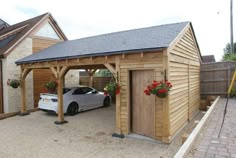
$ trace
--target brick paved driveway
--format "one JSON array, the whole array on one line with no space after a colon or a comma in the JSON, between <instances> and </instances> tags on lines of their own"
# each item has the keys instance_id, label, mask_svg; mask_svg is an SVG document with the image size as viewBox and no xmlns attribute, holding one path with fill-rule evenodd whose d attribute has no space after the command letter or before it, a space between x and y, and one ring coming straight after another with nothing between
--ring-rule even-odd
<instances>
[{"instance_id":1,"label":"brick paved driveway","mask_svg":"<svg viewBox=\"0 0 236 158\"><path fill-rule=\"evenodd\" d=\"M203 129L199 137L192 148L188 156L187 155L188 158L192 157L197 158L227 158L229 157L236 158L236 99L229 99L227 109L227 111L223 126L221 131L221 127L223 119L224 110L226 103L226 99L223 98L219 100L219 101L209 119L207 123Z\"/></svg>"}]
</instances>

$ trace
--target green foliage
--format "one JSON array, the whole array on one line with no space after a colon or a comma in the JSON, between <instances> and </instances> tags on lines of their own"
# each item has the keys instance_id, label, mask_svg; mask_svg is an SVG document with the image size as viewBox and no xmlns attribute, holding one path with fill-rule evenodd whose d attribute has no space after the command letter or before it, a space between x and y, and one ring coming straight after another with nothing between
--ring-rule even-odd
<instances>
[{"instance_id":1,"label":"green foliage","mask_svg":"<svg viewBox=\"0 0 236 158\"><path fill-rule=\"evenodd\" d=\"M236 43L234 43L234 54L231 54L231 45L228 43L224 49L224 53L222 61L236 61Z\"/></svg>"},{"instance_id":2,"label":"green foliage","mask_svg":"<svg viewBox=\"0 0 236 158\"><path fill-rule=\"evenodd\" d=\"M13 88L18 88L20 85L20 80L14 79L8 79L7 84L7 85L12 87Z\"/></svg>"},{"instance_id":3,"label":"green foliage","mask_svg":"<svg viewBox=\"0 0 236 158\"><path fill-rule=\"evenodd\" d=\"M223 61L236 61L236 54L224 54L223 59Z\"/></svg>"},{"instance_id":4,"label":"green foliage","mask_svg":"<svg viewBox=\"0 0 236 158\"><path fill-rule=\"evenodd\" d=\"M104 89L104 93L105 95L110 94L108 95L113 96L120 93L121 86L119 85L120 84L113 81L112 81L108 83Z\"/></svg>"},{"instance_id":5,"label":"green foliage","mask_svg":"<svg viewBox=\"0 0 236 158\"><path fill-rule=\"evenodd\" d=\"M233 88L231 91L230 96L231 97L236 97L236 89Z\"/></svg>"},{"instance_id":6,"label":"green foliage","mask_svg":"<svg viewBox=\"0 0 236 158\"><path fill-rule=\"evenodd\" d=\"M105 69L101 69L95 73L94 76L99 77L111 77L112 75L112 74L109 70Z\"/></svg>"},{"instance_id":7,"label":"green foliage","mask_svg":"<svg viewBox=\"0 0 236 158\"><path fill-rule=\"evenodd\" d=\"M224 54L230 54L231 52L231 47L230 43L227 43L225 48L224 49ZM234 53L236 53L236 43L234 43Z\"/></svg>"},{"instance_id":8,"label":"green foliage","mask_svg":"<svg viewBox=\"0 0 236 158\"><path fill-rule=\"evenodd\" d=\"M44 85L47 89L56 89L58 84L57 83L56 81L50 81Z\"/></svg>"}]
</instances>

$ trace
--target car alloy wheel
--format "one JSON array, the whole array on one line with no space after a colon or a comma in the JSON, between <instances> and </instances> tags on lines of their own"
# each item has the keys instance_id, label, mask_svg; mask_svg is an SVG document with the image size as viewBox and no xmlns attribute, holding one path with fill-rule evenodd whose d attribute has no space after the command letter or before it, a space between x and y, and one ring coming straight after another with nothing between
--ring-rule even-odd
<instances>
[{"instance_id":1,"label":"car alloy wheel","mask_svg":"<svg viewBox=\"0 0 236 158\"><path fill-rule=\"evenodd\" d=\"M104 99L103 106L106 107L107 107L111 105L111 101L109 97L107 97Z\"/></svg>"},{"instance_id":2,"label":"car alloy wheel","mask_svg":"<svg viewBox=\"0 0 236 158\"><path fill-rule=\"evenodd\" d=\"M74 102L70 104L67 110L67 113L71 116L72 116L78 113L78 104Z\"/></svg>"}]
</instances>

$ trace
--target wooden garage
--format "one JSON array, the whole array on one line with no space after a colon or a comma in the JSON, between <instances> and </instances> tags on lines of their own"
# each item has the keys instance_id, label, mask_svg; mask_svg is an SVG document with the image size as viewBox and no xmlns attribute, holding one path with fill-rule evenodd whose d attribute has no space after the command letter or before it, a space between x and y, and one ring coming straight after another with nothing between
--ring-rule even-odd
<instances>
[{"instance_id":1,"label":"wooden garage","mask_svg":"<svg viewBox=\"0 0 236 158\"><path fill-rule=\"evenodd\" d=\"M37 69L50 68L57 79L59 84L58 90L59 106L58 118L57 123L64 123L62 88L65 74L70 69L84 69L89 70L105 68L109 69L114 75L121 86L121 90L120 94L116 95L116 129L115 133L127 135L131 133L135 133L156 139L165 142L170 142L179 131L197 114L200 101L200 70L201 56L192 25L189 21L180 23L170 24L138 29L107 34L69 41L62 42L39 52L17 61L16 64L21 66L22 72L21 89L22 87L22 113L26 113L25 100L26 98L25 93L24 80L28 73L33 69ZM166 98L160 98L154 95L147 96L143 93L147 86L153 82L153 80L160 81L169 80L173 86Z\"/></svg>"}]
</instances>

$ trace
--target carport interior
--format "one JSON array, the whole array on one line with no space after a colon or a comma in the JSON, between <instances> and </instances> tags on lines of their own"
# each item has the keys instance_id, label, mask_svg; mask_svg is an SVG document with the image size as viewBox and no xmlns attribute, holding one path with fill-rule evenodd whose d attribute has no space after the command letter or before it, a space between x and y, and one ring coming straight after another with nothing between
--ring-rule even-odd
<instances>
[{"instance_id":1,"label":"carport interior","mask_svg":"<svg viewBox=\"0 0 236 158\"><path fill-rule=\"evenodd\" d=\"M36 69L50 69L53 73L58 83L57 93L58 95L58 116L56 122L55 120L55 124L62 124L67 123L67 122L64 117L63 108L63 91L62 91L64 84L64 78L67 72L71 69L83 69L87 71L89 75L89 84L91 87L93 80L93 74L99 69L107 69L112 72L113 76L114 74L118 83L118 78L119 70L117 66L115 65L119 65L119 61L117 57L115 56L106 56L102 57L90 57L71 59L59 60L36 62L22 64L20 65L21 69L21 115L27 115L26 102L26 96L25 79L30 71ZM119 110L119 95L117 95L116 98L116 111ZM119 118L116 118L117 122L118 122ZM121 130L117 130L118 133Z\"/></svg>"},{"instance_id":2,"label":"carport interior","mask_svg":"<svg viewBox=\"0 0 236 158\"><path fill-rule=\"evenodd\" d=\"M116 120L115 124L116 128L115 132L119 137L125 134L134 133L144 135L159 140L163 140L164 137L169 137L162 134L165 133L168 135L168 123L163 123L168 121L168 108L167 99L159 99L154 96L145 96L143 92L144 88L154 79L159 81L164 79L166 66L164 66L167 60L167 53L161 49L157 50L127 52L108 55L87 56L64 59L59 58L57 59L48 59L36 61L30 61L19 63L21 70L21 90L22 92L21 115L27 114L26 104L25 87L25 78L30 71L34 69L50 69L53 73L58 83L58 87L57 91L58 97L58 115L55 124L63 124L67 122L64 117L63 108L63 94L62 89L63 87L65 74L71 69L84 69L89 72L90 77L89 80L91 86L93 73L98 69L108 69L114 76L116 82L122 85L120 94L116 95L116 105L115 110L116 116Z\"/></svg>"}]
</instances>

